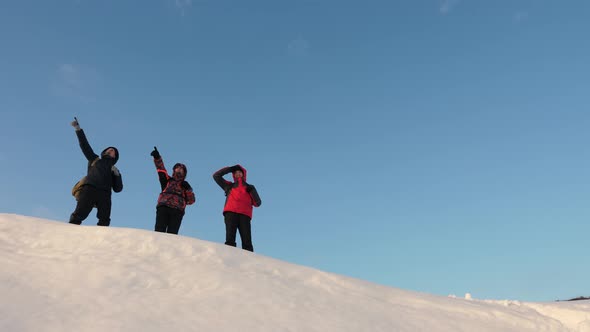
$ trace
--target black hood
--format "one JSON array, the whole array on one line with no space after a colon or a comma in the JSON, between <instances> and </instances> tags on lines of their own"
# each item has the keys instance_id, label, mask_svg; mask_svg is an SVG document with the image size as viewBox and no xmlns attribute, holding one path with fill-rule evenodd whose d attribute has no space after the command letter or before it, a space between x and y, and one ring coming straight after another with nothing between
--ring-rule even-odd
<instances>
[{"instance_id":1,"label":"black hood","mask_svg":"<svg viewBox=\"0 0 590 332\"><path fill-rule=\"evenodd\" d=\"M119 153L118 149L112 146L109 147L105 148L101 153L101 159L102 157L106 151L107 150L110 148L114 149L115 153L115 165L119 158Z\"/></svg>"},{"instance_id":2,"label":"black hood","mask_svg":"<svg viewBox=\"0 0 590 332\"><path fill-rule=\"evenodd\" d=\"M173 171L178 167L182 168L184 172L184 178L186 178L187 174L187 168L184 164L180 163L176 163L173 167Z\"/></svg>"},{"instance_id":3,"label":"black hood","mask_svg":"<svg viewBox=\"0 0 590 332\"><path fill-rule=\"evenodd\" d=\"M243 174L242 179L243 182L247 182L247 173L246 169L242 166L238 164L237 166L240 168ZM233 172L232 175L235 183L237 180Z\"/></svg>"}]
</instances>

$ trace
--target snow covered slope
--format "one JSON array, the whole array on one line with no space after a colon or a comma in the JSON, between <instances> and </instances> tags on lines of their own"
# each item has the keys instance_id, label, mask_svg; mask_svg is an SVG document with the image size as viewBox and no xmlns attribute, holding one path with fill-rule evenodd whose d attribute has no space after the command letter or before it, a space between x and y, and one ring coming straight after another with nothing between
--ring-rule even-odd
<instances>
[{"instance_id":1,"label":"snow covered slope","mask_svg":"<svg viewBox=\"0 0 590 332\"><path fill-rule=\"evenodd\" d=\"M315 331L321 332L408 331L475 331L530 332L549 331L590 331L590 301L548 303L472 300L429 295L392 288L292 264L216 243L190 238L140 230L111 227L81 226L17 215L0 214L0 331L238 331L242 332Z\"/></svg>"}]
</instances>

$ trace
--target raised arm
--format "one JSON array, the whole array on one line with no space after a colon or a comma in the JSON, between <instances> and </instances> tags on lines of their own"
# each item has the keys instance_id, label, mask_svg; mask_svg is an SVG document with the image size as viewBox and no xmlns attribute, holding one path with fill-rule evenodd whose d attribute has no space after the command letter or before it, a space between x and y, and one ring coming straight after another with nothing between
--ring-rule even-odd
<instances>
[{"instance_id":1,"label":"raised arm","mask_svg":"<svg viewBox=\"0 0 590 332\"><path fill-rule=\"evenodd\" d=\"M91 162L95 160L95 159L99 157L97 154L95 154L88 141L83 130L81 129L77 120L77 118L73 118L75 119L71 124L75 129L76 134L82 151L88 161Z\"/></svg>"},{"instance_id":2,"label":"raised arm","mask_svg":"<svg viewBox=\"0 0 590 332\"><path fill-rule=\"evenodd\" d=\"M154 162L158 175L161 186L161 190L165 189L169 179L169 176L165 167L163 160L156 147L154 147L154 149L151 153L150 155L154 158Z\"/></svg>"},{"instance_id":3,"label":"raised arm","mask_svg":"<svg viewBox=\"0 0 590 332\"><path fill-rule=\"evenodd\" d=\"M231 166L233 167L225 167L217 171L213 174L213 178L218 185L225 191L227 190L228 186L232 185L232 182L230 182L224 179L223 176L229 173L233 172L235 166Z\"/></svg>"}]
</instances>

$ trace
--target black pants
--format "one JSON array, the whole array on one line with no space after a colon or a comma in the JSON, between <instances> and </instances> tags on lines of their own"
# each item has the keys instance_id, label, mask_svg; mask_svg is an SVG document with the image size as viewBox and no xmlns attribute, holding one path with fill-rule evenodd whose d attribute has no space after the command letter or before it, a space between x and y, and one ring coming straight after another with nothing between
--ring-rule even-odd
<instances>
[{"instance_id":1,"label":"black pants","mask_svg":"<svg viewBox=\"0 0 590 332\"><path fill-rule=\"evenodd\" d=\"M155 231L160 232L164 232L174 234L178 234L179 230L183 217L184 213L183 211L165 206L158 206L157 209L156 216Z\"/></svg>"},{"instance_id":2,"label":"black pants","mask_svg":"<svg viewBox=\"0 0 590 332\"><path fill-rule=\"evenodd\" d=\"M97 189L94 186L86 185L82 187L75 210L70 217L69 223L80 225L88 216L93 208L97 207L97 215L98 221L97 225L102 226L110 226L111 202L111 192Z\"/></svg>"},{"instance_id":3,"label":"black pants","mask_svg":"<svg viewBox=\"0 0 590 332\"><path fill-rule=\"evenodd\" d=\"M225 219L226 231L226 239L225 244L236 247L236 231L239 231L243 249L253 252L253 248L251 234L251 218L245 215L231 212L225 212L224 215Z\"/></svg>"}]
</instances>

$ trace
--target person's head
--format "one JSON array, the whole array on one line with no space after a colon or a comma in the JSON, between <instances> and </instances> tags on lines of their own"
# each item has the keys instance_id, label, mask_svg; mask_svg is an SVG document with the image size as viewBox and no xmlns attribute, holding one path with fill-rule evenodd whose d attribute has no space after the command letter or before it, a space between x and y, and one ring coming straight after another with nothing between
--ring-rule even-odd
<instances>
[{"instance_id":1,"label":"person's head","mask_svg":"<svg viewBox=\"0 0 590 332\"><path fill-rule=\"evenodd\" d=\"M173 168L173 177L177 179L183 179L185 178L187 173L187 169L185 165L181 163L176 163Z\"/></svg>"},{"instance_id":2,"label":"person's head","mask_svg":"<svg viewBox=\"0 0 590 332\"><path fill-rule=\"evenodd\" d=\"M241 170L235 170L233 173L233 177L236 178L242 178L243 176L243 171Z\"/></svg>"},{"instance_id":3,"label":"person's head","mask_svg":"<svg viewBox=\"0 0 590 332\"><path fill-rule=\"evenodd\" d=\"M119 154L118 150L114 147L111 146L103 150L101 154L101 158L111 158L115 160L115 164L117 162L119 158Z\"/></svg>"}]
</instances>

